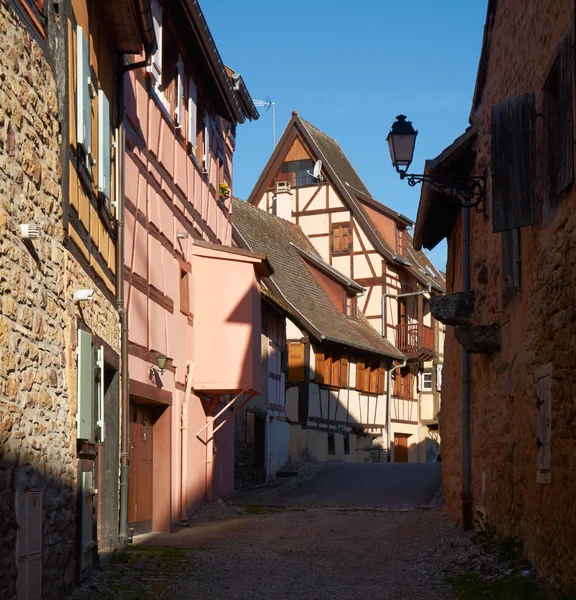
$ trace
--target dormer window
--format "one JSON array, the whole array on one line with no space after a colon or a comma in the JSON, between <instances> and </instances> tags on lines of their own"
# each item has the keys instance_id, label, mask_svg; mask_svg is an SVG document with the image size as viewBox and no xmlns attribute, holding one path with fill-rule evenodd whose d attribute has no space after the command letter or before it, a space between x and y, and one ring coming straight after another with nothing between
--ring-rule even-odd
<instances>
[{"instance_id":1,"label":"dormer window","mask_svg":"<svg viewBox=\"0 0 576 600\"><path fill-rule=\"evenodd\" d=\"M407 245L406 242L406 230L402 228L397 227L396 232L396 254L400 256L406 256Z\"/></svg>"},{"instance_id":2,"label":"dormer window","mask_svg":"<svg viewBox=\"0 0 576 600\"><path fill-rule=\"evenodd\" d=\"M358 316L357 309L357 296L354 294L346 293L345 306L345 314L348 318L352 319L357 320Z\"/></svg>"},{"instance_id":3,"label":"dormer window","mask_svg":"<svg viewBox=\"0 0 576 600\"><path fill-rule=\"evenodd\" d=\"M283 163L281 171L277 178L277 181L285 181L290 183L291 187L295 187L315 184L316 182L312 174L311 175L314 165L311 159L302 160L288 161Z\"/></svg>"}]
</instances>

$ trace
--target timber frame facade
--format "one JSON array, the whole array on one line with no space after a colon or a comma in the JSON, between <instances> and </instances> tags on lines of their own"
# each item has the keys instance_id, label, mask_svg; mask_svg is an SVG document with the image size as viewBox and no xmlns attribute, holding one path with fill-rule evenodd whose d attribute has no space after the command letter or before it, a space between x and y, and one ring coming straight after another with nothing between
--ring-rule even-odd
<instances>
[{"instance_id":1,"label":"timber frame facade","mask_svg":"<svg viewBox=\"0 0 576 600\"><path fill-rule=\"evenodd\" d=\"M326 263L365 288L365 294L358 299L358 309L376 330L407 357L407 366L394 372L392 431L395 445L404 444L403 436L407 436L409 446L420 446L419 451L411 453L411 460L436 460L439 451L438 430L444 325L436 322L430 312L429 299L444 293L444 275L433 266L423 252L415 252L409 230L414 222L374 199L344 154L337 142L303 119L294 111L285 131L247 201L261 209L297 224ZM405 412L398 403L401 399L414 401L416 410ZM312 177L313 166L319 159L322 163L321 179Z\"/></svg>"}]
</instances>

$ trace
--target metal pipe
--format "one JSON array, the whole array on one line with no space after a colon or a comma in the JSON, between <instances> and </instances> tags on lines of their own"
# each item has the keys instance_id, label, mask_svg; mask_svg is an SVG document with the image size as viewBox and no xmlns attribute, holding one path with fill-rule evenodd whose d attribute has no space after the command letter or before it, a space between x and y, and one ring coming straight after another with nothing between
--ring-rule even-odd
<instances>
[{"instance_id":1,"label":"metal pipe","mask_svg":"<svg viewBox=\"0 0 576 600\"><path fill-rule=\"evenodd\" d=\"M385 320L385 301L387 297L394 298L399 298L404 297L425 295L426 293L431 294L432 285L428 283L428 289L417 292L408 293L402 294L393 294L386 292L382 295L381 303L382 325L381 329L382 331L382 336L385 337L386 330L385 329L386 325Z\"/></svg>"},{"instance_id":2,"label":"metal pipe","mask_svg":"<svg viewBox=\"0 0 576 600\"><path fill-rule=\"evenodd\" d=\"M128 526L128 491L129 469L129 384L128 361L128 317L125 305L124 290L124 246L125 232L124 209L125 179L124 175L125 163L125 93L124 76L125 58L121 56L118 77L118 137L116 150L119 187L116 191L117 211L116 276L116 302L120 323L120 344L121 410L120 471L120 514L119 518L120 540L123 544L127 543L131 538Z\"/></svg>"},{"instance_id":3,"label":"metal pipe","mask_svg":"<svg viewBox=\"0 0 576 600\"><path fill-rule=\"evenodd\" d=\"M187 361L187 366L185 394L181 411L181 461L180 504L180 521L188 523L187 502L187 488L186 484L187 474L188 442L188 417L189 401L193 384L195 368L195 363L191 361Z\"/></svg>"},{"instance_id":4,"label":"metal pipe","mask_svg":"<svg viewBox=\"0 0 576 600\"><path fill-rule=\"evenodd\" d=\"M398 369L404 368L407 363L407 359L405 359L402 364L397 366L393 367L387 371L388 375L387 380L387 413L386 417L387 423L388 449L387 462L391 462L392 443L391 442L391 396L392 376L392 372Z\"/></svg>"},{"instance_id":5,"label":"metal pipe","mask_svg":"<svg viewBox=\"0 0 576 600\"><path fill-rule=\"evenodd\" d=\"M462 509L463 525L465 530L471 530L473 526L473 519L471 485L470 430L470 357L468 351L463 348L462 353L462 497ZM462 292L470 292L470 209L464 208L462 212Z\"/></svg>"}]
</instances>

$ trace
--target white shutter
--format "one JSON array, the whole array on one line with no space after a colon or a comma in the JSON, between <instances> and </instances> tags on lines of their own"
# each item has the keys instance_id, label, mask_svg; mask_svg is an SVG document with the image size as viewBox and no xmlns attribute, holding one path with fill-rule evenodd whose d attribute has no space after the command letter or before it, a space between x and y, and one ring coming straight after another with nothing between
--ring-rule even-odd
<instances>
[{"instance_id":1,"label":"white shutter","mask_svg":"<svg viewBox=\"0 0 576 600\"><path fill-rule=\"evenodd\" d=\"M439 393L441 391L442 381L442 375L443 365L439 364L436 367L436 389Z\"/></svg>"},{"instance_id":2,"label":"white shutter","mask_svg":"<svg viewBox=\"0 0 576 600\"><path fill-rule=\"evenodd\" d=\"M205 125L204 148L204 167L209 176L210 173L210 161L211 157L210 148L210 124L211 120L207 111L205 114Z\"/></svg>"},{"instance_id":3,"label":"white shutter","mask_svg":"<svg viewBox=\"0 0 576 600\"><path fill-rule=\"evenodd\" d=\"M89 58L89 46L82 27L76 26L77 52L77 68L76 97L77 105L76 109L77 115L77 143L84 148L86 154L89 158L91 154L91 93L90 95L91 81Z\"/></svg>"},{"instance_id":4,"label":"white shutter","mask_svg":"<svg viewBox=\"0 0 576 600\"><path fill-rule=\"evenodd\" d=\"M197 88L195 83L190 77L188 80L188 140L191 145L193 152L196 148L197 120Z\"/></svg>"},{"instance_id":5,"label":"white shutter","mask_svg":"<svg viewBox=\"0 0 576 600\"><path fill-rule=\"evenodd\" d=\"M111 166L110 135L111 131L110 124L110 104L103 90L98 90L98 95L98 190L104 194L109 203L111 196Z\"/></svg>"},{"instance_id":6,"label":"white shutter","mask_svg":"<svg viewBox=\"0 0 576 600\"><path fill-rule=\"evenodd\" d=\"M96 388L97 392L96 394L97 406L97 422L99 442L104 442L104 434L105 414L104 403L105 399L104 386L104 347L102 346L96 350L96 364L97 372L96 370L97 384Z\"/></svg>"},{"instance_id":7,"label":"white shutter","mask_svg":"<svg viewBox=\"0 0 576 600\"><path fill-rule=\"evenodd\" d=\"M154 31L157 43L157 49L151 58L151 66L149 67L149 71L153 77L155 86L158 90L161 82L162 70L162 10L157 0L152 0L152 11Z\"/></svg>"},{"instance_id":8,"label":"white shutter","mask_svg":"<svg viewBox=\"0 0 576 600\"><path fill-rule=\"evenodd\" d=\"M94 442L94 425L93 421L94 415L93 397L94 391L94 372L92 342L92 337L88 332L78 329L78 339L77 380L78 384L77 389L78 396L77 401L77 438Z\"/></svg>"},{"instance_id":9,"label":"white shutter","mask_svg":"<svg viewBox=\"0 0 576 600\"><path fill-rule=\"evenodd\" d=\"M174 118L176 125L181 127L183 123L183 107L184 85L184 64L181 56L179 56L176 67L176 96L175 103Z\"/></svg>"},{"instance_id":10,"label":"white shutter","mask_svg":"<svg viewBox=\"0 0 576 600\"><path fill-rule=\"evenodd\" d=\"M417 375L417 391L420 392L423 390L423 373L419 371Z\"/></svg>"}]
</instances>

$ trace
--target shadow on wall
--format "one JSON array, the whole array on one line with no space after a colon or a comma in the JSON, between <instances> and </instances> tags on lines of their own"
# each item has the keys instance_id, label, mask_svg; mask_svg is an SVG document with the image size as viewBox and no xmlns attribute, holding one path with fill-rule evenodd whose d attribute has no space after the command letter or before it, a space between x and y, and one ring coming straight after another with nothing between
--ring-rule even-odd
<instances>
[{"instance_id":1,"label":"shadow on wall","mask_svg":"<svg viewBox=\"0 0 576 600\"><path fill-rule=\"evenodd\" d=\"M432 430L427 437L419 442L413 442L405 446L393 444L392 455L392 462L409 462L430 463L441 462L440 444L437 440L437 437L430 437L430 433L437 433Z\"/></svg>"}]
</instances>

